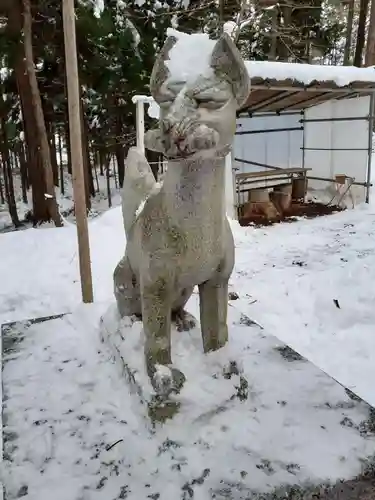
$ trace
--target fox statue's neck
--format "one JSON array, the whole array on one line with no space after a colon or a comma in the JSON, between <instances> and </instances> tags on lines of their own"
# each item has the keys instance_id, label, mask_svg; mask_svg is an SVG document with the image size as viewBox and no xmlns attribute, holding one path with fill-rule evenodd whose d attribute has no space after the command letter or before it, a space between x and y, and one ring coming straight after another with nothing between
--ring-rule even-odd
<instances>
[{"instance_id":1,"label":"fox statue's neck","mask_svg":"<svg viewBox=\"0 0 375 500\"><path fill-rule=\"evenodd\" d=\"M168 168L163 183L163 189L169 213L172 217L180 219L187 225L194 225L204 221L218 222L225 220L225 153L219 154L213 153L210 157L207 153L200 155L195 155L190 158L173 159L168 161Z\"/></svg>"}]
</instances>

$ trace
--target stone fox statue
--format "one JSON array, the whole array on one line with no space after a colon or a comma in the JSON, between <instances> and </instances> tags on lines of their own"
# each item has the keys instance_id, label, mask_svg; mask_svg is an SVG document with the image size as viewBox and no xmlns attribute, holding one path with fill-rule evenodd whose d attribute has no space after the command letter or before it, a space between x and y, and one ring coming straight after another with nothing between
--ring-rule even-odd
<instances>
[{"instance_id":1,"label":"stone fox statue","mask_svg":"<svg viewBox=\"0 0 375 500\"><path fill-rule=\"evenodd\" d=\"M152 96L160 107L159 127L146 133L146 147L161 152L169 159L162 187L157 183L143 154L135 148L129 149L123 191L123 216L127 240L126 253L114 271L115 294L120 315L137 315L142 317L145 336L145 355L147 370L152 381L158 365L171 365L171 322L174 318L184 326L191 321L183 309L195 286L199 286L200 318L204 351L217 350L228 341L227 317L228 283L234 264L234 241L225 211L225 156L229 152L235 131L236 111L247 98L250 90L248 74L237 48L225 33L214 45L210 58L211 74L184 81L173 80L167 66L169 53L178 39L169 35L154 65L150 85ZM170 366L175 382L184 380L183 374Z\"/></svg>"}]
</instances>

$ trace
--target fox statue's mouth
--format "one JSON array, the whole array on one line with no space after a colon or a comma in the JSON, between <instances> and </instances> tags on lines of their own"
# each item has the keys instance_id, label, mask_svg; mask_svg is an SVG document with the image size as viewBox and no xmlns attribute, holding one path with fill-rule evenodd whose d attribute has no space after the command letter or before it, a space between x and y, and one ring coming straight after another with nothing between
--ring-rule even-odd
<instances>
[{"instance_id":1,"label":"fox statue's mouth","mask_svg":"<svg viewBox=\"0 0 375 500\"><path fill-rule=\"evenodd\" d=\"M218 132L210 128L202 124L189 129L182 135L176 135L172 129L170 139L172 143L181 155L182 156L188 156L197 152L200 151L215 149L219 144L220 138Z\"/></svg>"},{"instance_id":2,"label":"fox statue's mouth","mask_svg":"<svg viewBox=\"0 0 375 500\"><path fill-rule=\"evenodd\" d=\"M217 131L208 127L204 124L200 124L180 133L179 127L174 127L164 134L160 128L148 131L145 135L145 144L148 149L160 152L169 158L185 158L194 155L198 153L215 149L220 145L220 138Z\"/></svg>"}]
</instances>

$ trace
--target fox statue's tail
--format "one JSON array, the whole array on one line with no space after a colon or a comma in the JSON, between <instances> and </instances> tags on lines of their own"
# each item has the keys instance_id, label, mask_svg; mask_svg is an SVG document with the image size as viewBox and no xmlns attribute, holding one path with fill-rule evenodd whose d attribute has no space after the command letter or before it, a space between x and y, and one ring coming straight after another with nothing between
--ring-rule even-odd
<instances>
[{"instance_id":1,"label":"fox statue's tail","mask_svg":"<svg viewBox=\"0 0 375 500\"><path fill-rule=\"evenodd\" d=\"M122 193L122 208L126 237L128 238L129 233L141 209L143 204L151 193L155 188L157 184L149 164L144 154L135 147L129 149L126 161L124 181Z\"/></svg>"}]
</instances>

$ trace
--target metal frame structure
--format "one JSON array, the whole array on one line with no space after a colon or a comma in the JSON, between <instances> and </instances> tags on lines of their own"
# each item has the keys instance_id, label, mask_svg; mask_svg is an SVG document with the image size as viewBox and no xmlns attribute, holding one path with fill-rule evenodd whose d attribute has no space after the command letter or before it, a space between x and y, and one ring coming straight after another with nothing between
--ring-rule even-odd
<instances>
[{"instance_id":1,"label":"metal frame structure","mask_svg":"<svg viewBox=\"0 0 375 500\"><path fill-rule=\"evenodd\" d=\"M353 182L353 185L362 186L366 188L365 202L369 204L370 198L372 159L372 138L374 126L375 100L375 88L351 89L349 92L348 89L319 89L320 95L309 98L296 102L294 101L288 106L281 107L276 110L265 112L268 107L276 105L282 101L302 93L294 87L277 86L277 88L267 87L267 90L278 91L277 95L266 98L255 106L247 109L242 109L238 114L238 118L246 116L250 117L294 115L301 115L300 123L302 127L297 127L264 129L245 131L237 131L235 135L248 135L272 132L284 132L302 130L302 148L301 167L305 169L305 151L309 150L334 151L355 151L357 150L368 151L366 182ZM310 148L306 147L305 124L309 122L336 122L339 121L368 121L368 146L365 148ZM305 109L324 102L363 95L370 96L369 113L365 116L313 119L306 119L305 114ZM267 169L282 170L284 168L262 163L256 162L249 159L234 157L235 161L262 167ZM318 177L311 175L306 175L307 179L318 180L325 182L335 182L335 179ZM312 89L304 88L302 92L305 93L310 91L317 92L315 87ZM297 105L304 108L295 110L289 110L288 107L294 107ZM320 102L316 103L311 101L320 97ZM264 89L264 86L255 86L256 89Z\"/></svg>"}]
</instances>

